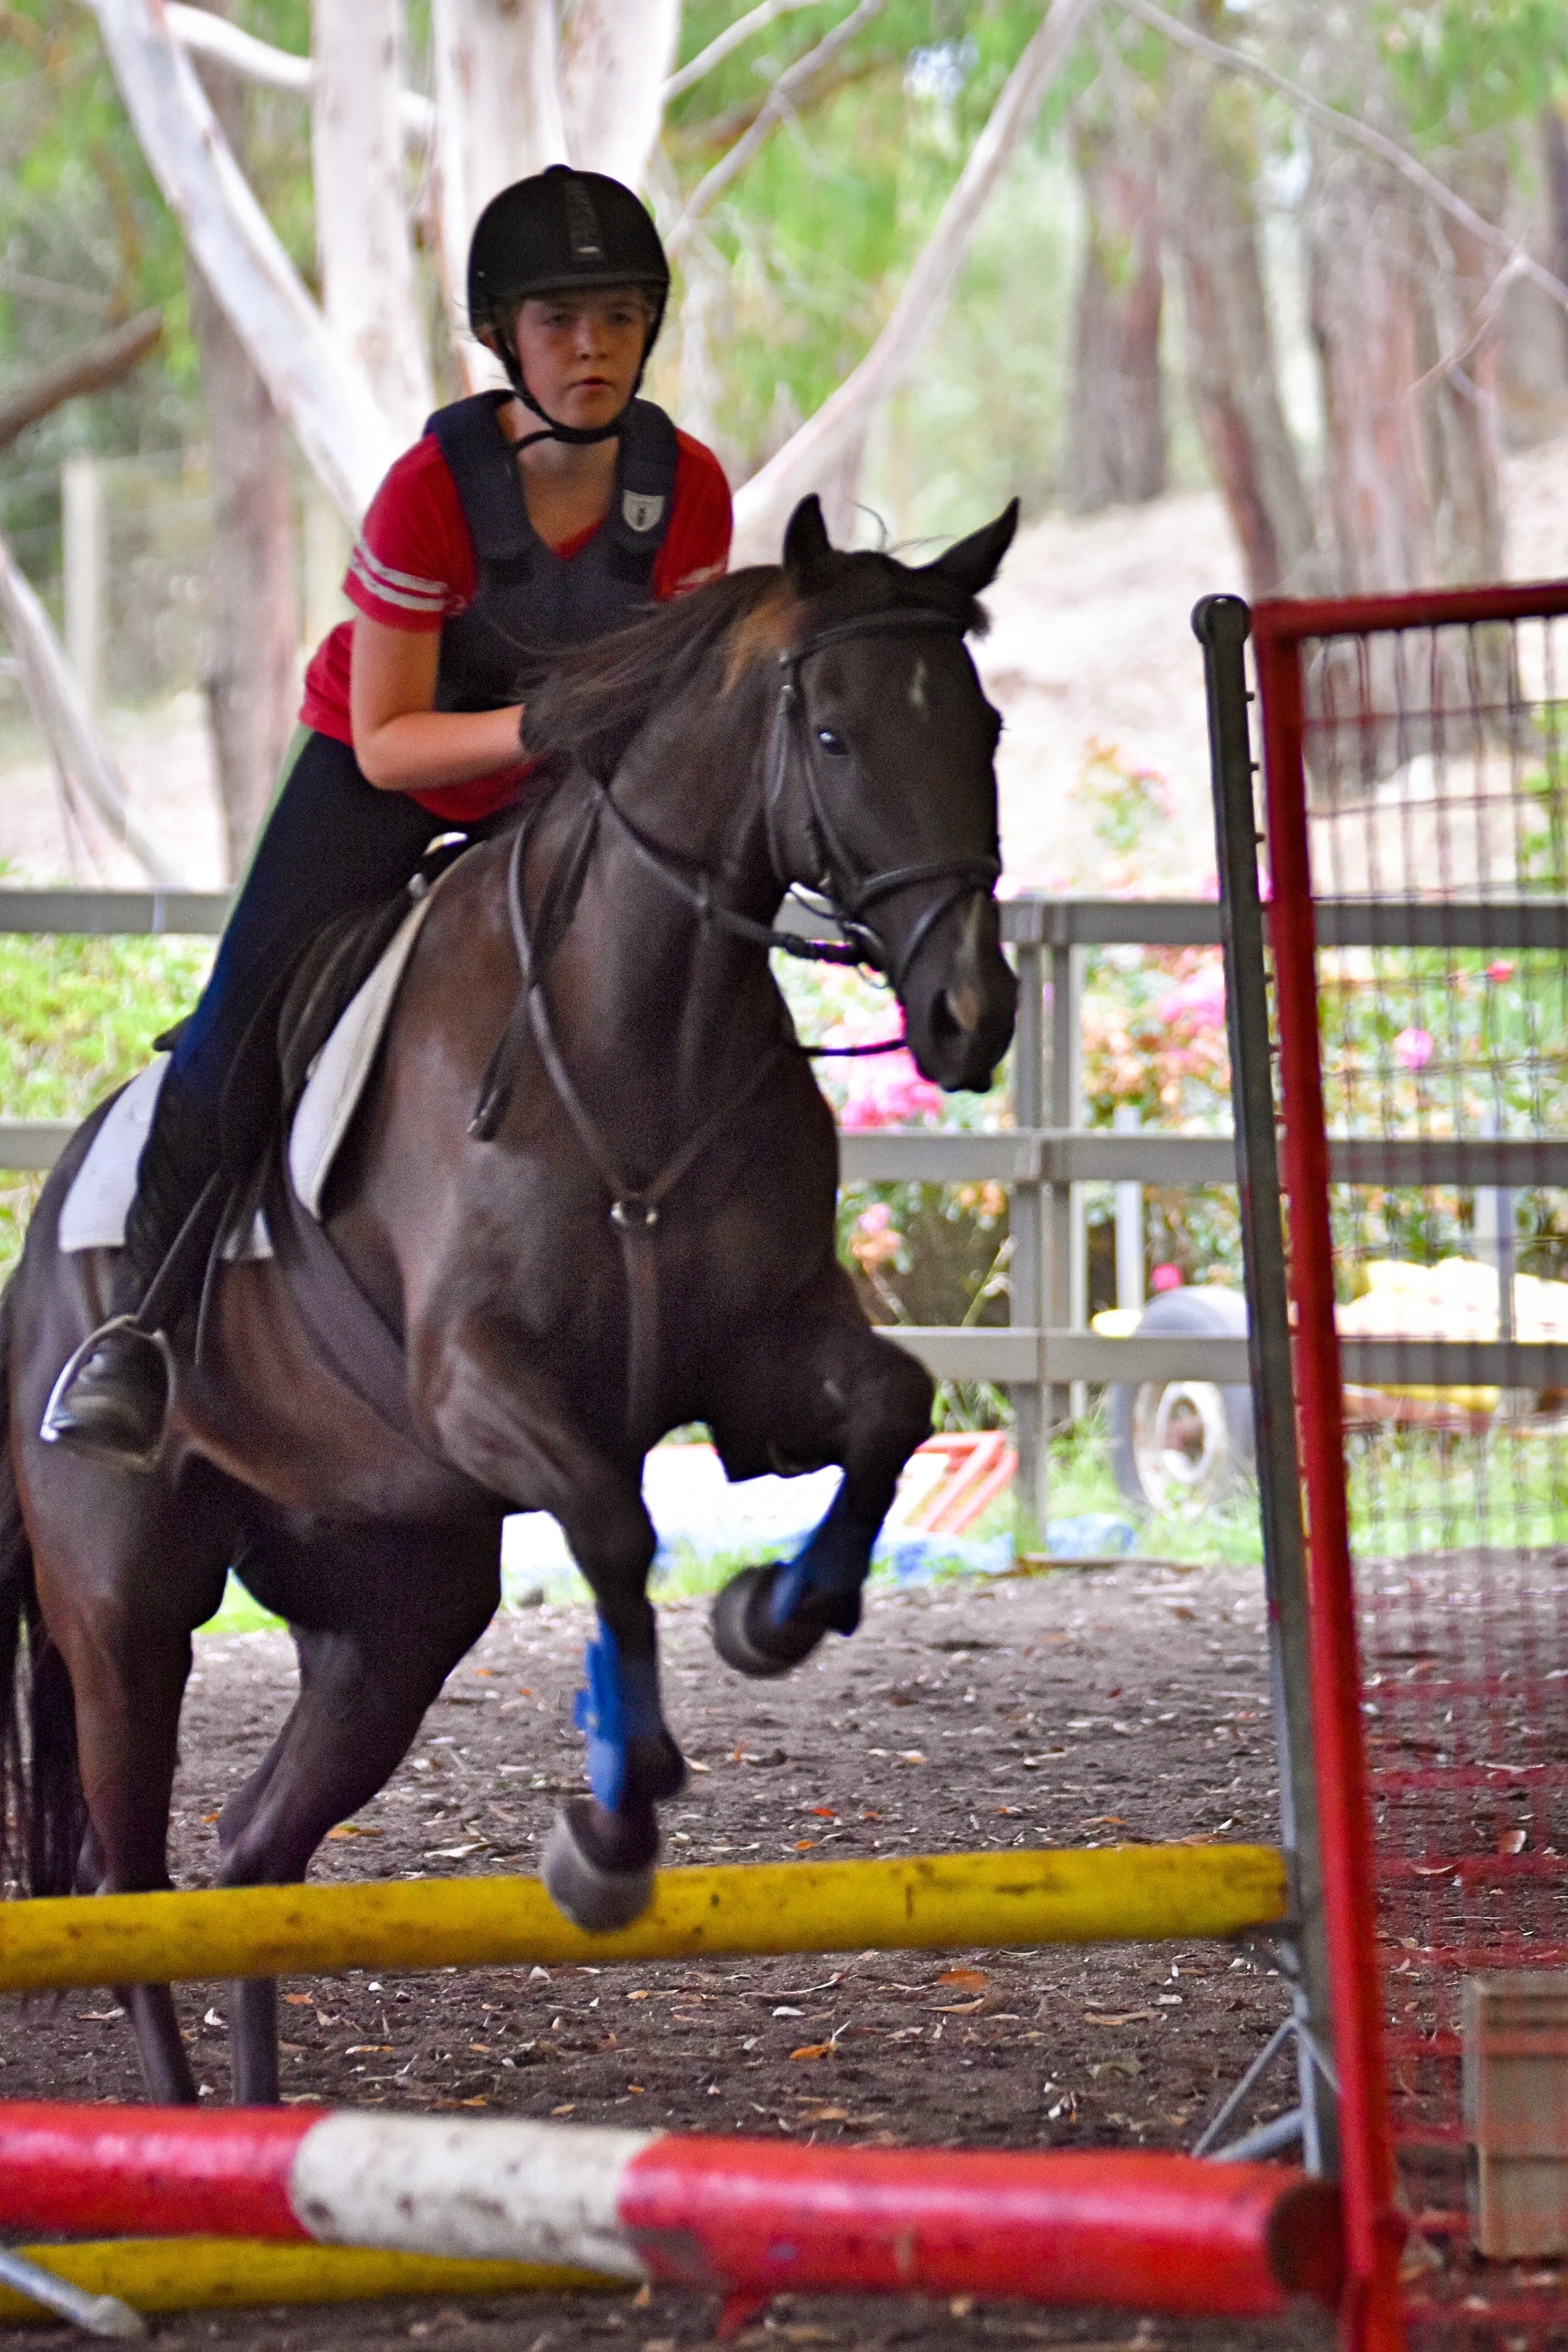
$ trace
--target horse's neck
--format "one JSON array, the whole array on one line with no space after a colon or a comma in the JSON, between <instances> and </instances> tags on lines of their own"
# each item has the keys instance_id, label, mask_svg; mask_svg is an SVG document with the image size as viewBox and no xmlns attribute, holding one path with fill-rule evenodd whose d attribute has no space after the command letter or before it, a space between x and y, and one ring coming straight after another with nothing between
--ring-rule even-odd
<instances>
[{"instance_id":1,"label":"horse's neck","mask_svg":"<svg viewBox=\"0 0 1568 2352\"><path fill-rule=\"evenodd\" d=\"M602 818L584 892L550 983L551 1016L568 1063L601 1111L640 1142L677 1140L695 1118L742 1085L782 1032L778 1000L763 951L699 919L685 898L646 865L613 822ZM716 895L752 917L771 915L778 892L772 885L757 793L738 789L743 764L697 734L679 761L648 759L616 780L616 798L649 838L697 858L722 878Z\"/></svg>"}]
</instances>

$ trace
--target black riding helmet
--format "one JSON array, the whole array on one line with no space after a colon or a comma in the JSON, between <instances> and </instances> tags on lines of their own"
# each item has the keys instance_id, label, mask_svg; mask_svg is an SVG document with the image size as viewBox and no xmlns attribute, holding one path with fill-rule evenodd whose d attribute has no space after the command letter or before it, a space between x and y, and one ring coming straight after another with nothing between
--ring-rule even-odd
<instances>
[{"instance_id":1,"label":"black riding helmet","mask_svg":"<svg viewBox=\"0 0 1568 2352\"><path fill-rule=\"evenodd\" d=\"M553 437L574 444L592 444L619 435L625 415L596 428L572 427L551 418L532 395L523 376L510 332L518 306L526 299L555 292L630 285L646 289L653 298L654 314L644 349L644 365L661 328L670 282L669 266L651 216L633 192L613 178L558 164L502 189L481 212L471 239L468 278L468 310L473 330L494 334L509 377L520 399L542 420L548 432L529 438Z\"/></svg>"}]
</instances>

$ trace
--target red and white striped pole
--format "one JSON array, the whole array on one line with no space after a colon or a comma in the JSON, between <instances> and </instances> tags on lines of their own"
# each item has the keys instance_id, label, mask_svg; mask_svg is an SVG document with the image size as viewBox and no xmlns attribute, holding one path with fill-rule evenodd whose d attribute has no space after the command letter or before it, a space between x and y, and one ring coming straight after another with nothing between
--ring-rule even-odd
<instances>
[{"instance_id":1,"label":"red and white striped pole","mask_svg":"<svg viewBox=\"0 0 1568 2352\"><path fill-rule=\"evenodd\" d=\"M930 2292L1191 2314L1268 2316L1303 2294L1333 2308L1340 2287L1340 2206L1332 2189L1286 2168L1121 2152L982 2153L821 2147L477 2118L458 2120L289 2109L192 2110L0 2104L0 2228L164 2234L201 2232L567 2265L757 2300L781 2291Z\"/></svg>"}]
</instances>

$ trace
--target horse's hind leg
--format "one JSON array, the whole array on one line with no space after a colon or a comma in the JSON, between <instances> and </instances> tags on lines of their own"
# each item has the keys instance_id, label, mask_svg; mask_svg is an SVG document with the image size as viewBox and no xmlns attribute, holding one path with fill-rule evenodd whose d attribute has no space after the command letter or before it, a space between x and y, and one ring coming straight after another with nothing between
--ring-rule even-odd
<instances>
[{"instance_id":1,"label":"horse's hind leg","mask_svg":"<svg viewBox=\"0 0 1568 2352\"><path fill-rule=\"evenodd\" d=\"M52 1633L65 1657L75 1699L79 1764L92 1830L84 1843L78 1874L103 1893L162 1891L169 1886L166 1825L177 1754L178 1718L191 1659L190 1635L183 1622L98 1588L88 1595L73 1592L69 1606L53 1593L46 1602ZM159 2104L195 2102L197 2093L181 2035L173 1993L167 1985L134 1985L114 1989L133 2024L149 2098ZM47 1564L40 1562L40 1583L48 1594Z\"/></svg>"},{"instance_id":2,"label":"horse's hind leg","mask_svg":"<svg viewBox=\"0 0 1568 2352\"><path fill-rule=\"evenodd\" d=\"M931 1381L913 1358L873 1331L836 1280L826 1302L832 1312L786 1331L770 1330L752 1351L738 1351L727 1369L724 1409L714 1425L725 1462L841 1462L846 1475L830 1510L795 1559L745 1569L722 1589L711 1615L714 1643L724 1661L752 1677L781 1675L807 1657L828 1631L847 1634L857 1628L872 1549L908 1456L931 1431Z\"/></svg>"},{"instance_id":3,"label":"horse's hind leg","mask_svg":"<svg viewBox=\"0 0 1568 2352\"><path fill-rule=\"evenodd\" d=\"M499 1600L499 1527L488 1523L474 1528L332 1528L310 1545L269 1538L268 1568L258 1575L258 1597L295 1620L301 1685L293 1708L267 1759L219 1818L222 1885L289 1883L302 1879L321 1837L380 1790L408 1750L426 1711L452 1667L484 1629ZM236 2104L267 2104L278 2098L277 1990L269 1979L237 1982L231 1994L230 2024ZM307 1630L297 1620L307 1613L318 1622Z\"/></svg>"}]
</instances>

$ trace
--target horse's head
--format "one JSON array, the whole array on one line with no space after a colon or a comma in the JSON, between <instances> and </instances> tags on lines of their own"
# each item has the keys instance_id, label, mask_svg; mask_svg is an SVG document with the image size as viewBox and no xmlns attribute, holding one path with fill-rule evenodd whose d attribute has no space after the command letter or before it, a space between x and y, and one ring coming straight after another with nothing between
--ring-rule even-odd
<instances>
[{"instance_id":1,"label":"horse's head","mask_svg":"<svg viewBox=\"0 0 1568 2352\"><path fill-rule=\"evenodd\" d=\"M964 635L985 625L976 598L994 578L1017 524L1016 500L988 526L919 570L880 554L833 550L815 496L795 509L783 554L797 614L788 646L778 654L783 678L766 776L769 839L779 877L821 895L892 982L904 1012L910 1046L923 1075L946 1089L985 1087L1010 1041L1016 1014L1016 983L1001 952L994 888L999 865L994 751L1001 727L964 646Z\"/></svg>"}]
</instances>

